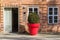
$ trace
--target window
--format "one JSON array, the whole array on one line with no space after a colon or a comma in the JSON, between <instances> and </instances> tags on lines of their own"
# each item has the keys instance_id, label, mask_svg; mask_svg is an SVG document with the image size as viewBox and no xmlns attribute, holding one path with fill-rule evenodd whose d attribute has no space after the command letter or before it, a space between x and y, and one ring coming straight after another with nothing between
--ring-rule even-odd
<instances>
[{"instance_id":1,"label":"window","mask_svg":"<svg viewBox=\"0 0 60 40\"><path fill-rule=\"evenodd\" d=\"M48 22L49 24L53 24L58 23L58 8L54 7L49 7L48 12Z\"/></svg>"},{"instance_id":2,"label":"window","mask_svg":"<svg viewBox=\"0 0 60 40\"><path fill-rule=\"evenodd\" d=\"M38 7L29 7L29 13L36 12L34 13L38 13Z\"/></svg>"}]
</instances>

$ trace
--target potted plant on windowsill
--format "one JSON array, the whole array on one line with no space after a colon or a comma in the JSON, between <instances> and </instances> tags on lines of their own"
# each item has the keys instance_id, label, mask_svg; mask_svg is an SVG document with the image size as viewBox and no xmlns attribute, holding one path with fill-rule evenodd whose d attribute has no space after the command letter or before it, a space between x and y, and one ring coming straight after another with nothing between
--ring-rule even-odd
<instances>
[{"instance_id":1,"label":"potted plant on windowsill","mask_svg":"<svg viewBox=\"0 0 60 40\"><path fill-rule=\"evenodd\" d=\"M39 15L36 13L30 13L28 17L28 23L29 31L31 35L36 35L38 32L38 30L40 26L40 22Z\"/></svg>"}]
</instances>

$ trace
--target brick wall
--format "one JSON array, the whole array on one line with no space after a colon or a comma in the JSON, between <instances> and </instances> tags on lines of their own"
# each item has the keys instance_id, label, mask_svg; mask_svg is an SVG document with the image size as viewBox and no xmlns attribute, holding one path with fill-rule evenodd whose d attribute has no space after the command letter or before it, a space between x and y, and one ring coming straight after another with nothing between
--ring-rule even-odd
<instances>
[{"instance_id":1,"label":"brick wall","mask_svg":"<svg viewBox=\"0 0 60 40\"><path fill-rule=\"evenodd\" d=\"M20 25L25 25L27 29L27 14L28 16L27 12L27 7L35 5L39 7L40 20L41 26L41 27L46 26L48 27L53 26L51 27L59 25L60 27L60 11L59 13L59 23L55 25L49 25L48 22L48 15L47 17L48 13L48 7L52 5L57 5L55 6L59 7L59 11L60 9L60 0L57 1L57 0L53 3L54 2L50 3L52 2L41 1L33 0L35 1L31 0L23 0L25 1L21 0L8 0L10 1L6 0L1 0L0 3L0 26L1 28L0 28L3 32L2 28L3 29L3 24L4 26L3 21L3 8L6 7L18 7L19 9L19 21L20 19L19 23L19 27L20 29ZM23 16L24 18L23 14L24 10L23 7L25 7L26 9L25 8L26 13L25 17L26 15L26 20L24 22Z\"/></svg>"}]
</instances>

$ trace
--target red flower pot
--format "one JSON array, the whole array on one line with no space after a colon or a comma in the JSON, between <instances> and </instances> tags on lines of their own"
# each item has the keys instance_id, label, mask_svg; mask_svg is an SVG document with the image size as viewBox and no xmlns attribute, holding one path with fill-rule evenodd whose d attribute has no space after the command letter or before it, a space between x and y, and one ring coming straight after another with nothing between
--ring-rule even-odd
<instances>
[{"instance_id":1,"label":"red flower pot","mask_svg":"<svg viewBox=\"0 0 60 40\"><path fill-rule=\"evenodd\" d=\"M31 35L36 35L38 32L39 26L40 28L40 23L33 23L35 24L29 23L28 25L29 27L29 31Z\"/></svg>"}]
</instances>

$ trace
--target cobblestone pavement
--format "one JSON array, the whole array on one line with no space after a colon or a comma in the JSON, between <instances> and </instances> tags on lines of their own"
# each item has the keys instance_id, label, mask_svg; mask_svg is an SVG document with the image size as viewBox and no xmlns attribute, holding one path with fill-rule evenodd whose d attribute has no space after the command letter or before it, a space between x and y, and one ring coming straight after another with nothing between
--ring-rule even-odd
<instances>
[{"instance_id":1,"label":"cobblestone pavement","mask_svg":"<svg viewBox=\"0 0 60 40\"><path fill-rule=\"evenodd\" d=\"M3 34L5 35L0 35L0 40L60 40L60 35L55 35L43 34L39 34L35 36L27 35L15 34Z\"/></svg>"}]
</instances>

